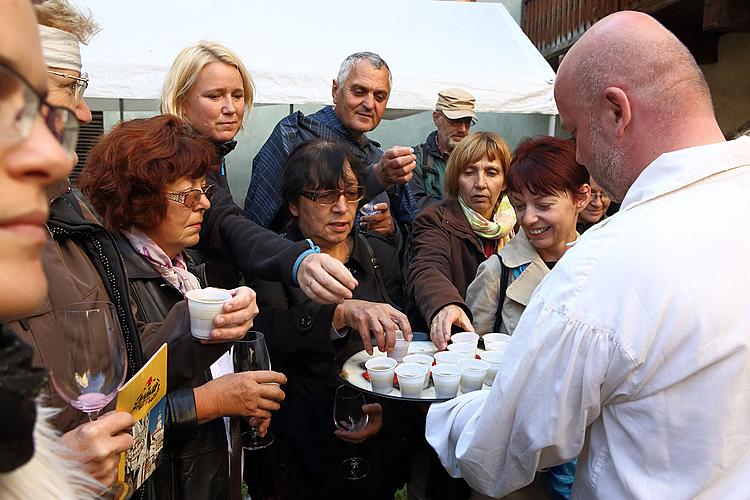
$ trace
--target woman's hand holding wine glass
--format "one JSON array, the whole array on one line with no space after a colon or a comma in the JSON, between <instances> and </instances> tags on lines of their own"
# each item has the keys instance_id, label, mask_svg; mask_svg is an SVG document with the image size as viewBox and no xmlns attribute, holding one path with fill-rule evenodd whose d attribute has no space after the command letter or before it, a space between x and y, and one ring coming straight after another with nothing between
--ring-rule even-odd
<instances>
[{"instance_id":1,"label":"woman's hand holding wine glass","mask_svg":"<svg viewBox=\"0 0 750 500\"><path fill-rule=\"evenodd\" d=\"M365 460L356 456L355 452L354 443L360 441L353 441L343 438L341 434L357 435L367 427L369 418L365 410L366 402L362 393L348 386L342 385L337 388L335 398L333 415L334 423L338 430L337 436L352 443L352 456L342 461L339 467L339 472L343 478L354 480L364 478L369 474L370 466Z\"/></svg>"}]
</instances>

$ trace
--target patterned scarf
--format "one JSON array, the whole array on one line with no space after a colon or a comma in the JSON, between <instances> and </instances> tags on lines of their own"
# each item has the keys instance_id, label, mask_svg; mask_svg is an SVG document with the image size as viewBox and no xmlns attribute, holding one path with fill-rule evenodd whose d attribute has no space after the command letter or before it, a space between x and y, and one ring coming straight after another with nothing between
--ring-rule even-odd
<instances>
[{"instance_id":1,"label":"patterned scarf","mask_svg":"<svg viewBox=\"0 0 750 500\"><path fill-rule=\"evenodd\" d=\"M500 251L514 235L513 229L516 222L516 217L515 212L509 201L507 195L503 194L501 198L498 202L494 212L493 220L489 221L481 215L466 205L460 194L458 197L459 202L467 219L470 224L473 231L480 237L489 240L497 240L497 246L495 251Z\"/></svg>"},{"instance_id":2,"label":"patterned scarf","mask_svg":"<svg viewBox=\"0 0 750 500\"><path fill-rule=\"evenodd\" d=\"M138 229L132 227L127 231L122 231L138 253L148 260L161 275L165 279L183 294L190 290L201 288L198 278L187 270L186 262L182 253L178 254L173 262L157 244L144 233Z\"/></svg>"}]
</instances>

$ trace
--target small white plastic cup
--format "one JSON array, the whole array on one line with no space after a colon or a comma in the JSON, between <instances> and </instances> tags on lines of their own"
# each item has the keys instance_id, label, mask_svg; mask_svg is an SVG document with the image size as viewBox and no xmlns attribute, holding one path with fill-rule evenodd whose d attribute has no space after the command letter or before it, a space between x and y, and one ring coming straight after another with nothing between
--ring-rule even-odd
<instances>
[{"instance_id":1,"label":"small white plastic cup","mask_svg":"<svg viewBox=\"0 0 750 500\"><path fill-rule=\"evenodd\" d=\"M425 377L429 370L427 366L417 363L411 363L407 362L397 366L395 370L402 396L413 398L420 398L423 390L423 382Z\"/></svg>"},{"instance_id":2,"label":"small white plastic cup","mask_svg":"<svg viewBox=\"0 0 750 500\"><path fill-rule=\"evenodd\" d=\"M398 363L402 363L403 359L407 354L410 346L410 342L406 341L403 334L402 330L396 330L396 341L393 350L387 356L390 358L395 359Z\"/></svg>"},{"instance_id":3,"label":"small white plastic cup","mask_svg":"<svg viewBox=\"0 0 750 500\"><path fill-rule=\"evenodd\" d=\"M459 343L469 343L473 344L475 350L476 350L480 336L474 332L458 332L460 333L453 334L450 339L454 344Z\"/></svg>"},{"instance_id":4,"label":"small white plastic cup","mask_svg":"<svg viewBox=\"0 0 750 500\"><path fill-rule=\"evenodd\" d=\"M466 393L478 390L481 390L489 367L489 365L486 361L474 359L464 359L458 363L458 366L463 369L460 384L462 393Z\"/></svg>"},{"instance_id":5,"label":"small white plastic cup","mask_svg":"<svg viewBox=\"0 0 750 500\"><path fill-rule=\"evenodd\" d=\"M432 370L432 377L435 390L435 397L441 399L448 398L452 398L457 395L459 386L462 378L462 368L455 364L444 363L433 366Z\"/></svg>"},{"instance_id":6,"label":"small white plastic cup","mask_svg":"<svg viewBox=\"0 0 750 500\"><path fill-rule=\"evenodd\" d=\"M214 328L214 318L221 313L224 305L233 296L226 290L208 287L208 288L190 290L184 294L188 302L191 329L191 333L195 338L202 339L209 339L211 330Z\"/></svg>"},{"instance_id":7,"label":"small white plastic cup","mask_svg":"<svg viewBox=\"0 0 750 500\"><path fill-rule=\"evenodd\" d=\"M487 386L492 386L496 375L501 365L502 360L504 356L504 353L500 351L486 351L479 354L480 358L488 363L489 367L484 382Z\"/></svg>"},{"instance_id":8,"label":"small white plastic cup","mask_svg":"<svg viewBox=\"0 0 750 500\"><path fill-rule=\"evenodd\" d=\"M482 336L485 345L485 349L489 351L504 351L508 346L511 340L511 336L506 334L498 333L489 333Z\"/></svg>"},{"instance_id":9,"label":"small white plastic cup","mask_svg":"<svg viewBox=\"0 0 750 500\"><path fill-rule=\"evenodd\" d=\"M389 394L393 389L393 383L394 371L397 364L395 359L382 356L378 356L370 359L365 363L365 367L368 373L373 391L382 394Z\"/></svg>"},{"instance_id":10,"label":"small white plastic cup","mask_svg":"<svg viewBox=\"0 0 750 500\"><path fill-rule=\"evenodd\" d=\"M416 353L404 356L403 361L406 363L416 363L424 365L428 368L424 378L423 389L427 388L429 384L429 380L430 370L433 364L434 359L431 355Z\"/></svg>"},{"instance_id":11,"label":"small white plastic cup","mask_svg":"<svg viewBox=\"0 0 750 500\"><path fill-rule=\"evenodd\" d=\"M442 351L436 352L433 356L436 361L437 365L442 364L452 364L457 365L459 361L460 361L466 358L462 353L454 351Z\"/></svg>"},{"instance_id":12,"label":"small white plastic cup","mask_svg":"<svg viewBox=\"0 0 750 500\"><path fill-rule=\"evenodd\" d=\"M447 348L449 351L458 352L464 355L466 359L474 358L476 353L477 348L475 344L470 342L460 342L458 343L453 343L448 345Z\"/></svg>"}]
</instances>

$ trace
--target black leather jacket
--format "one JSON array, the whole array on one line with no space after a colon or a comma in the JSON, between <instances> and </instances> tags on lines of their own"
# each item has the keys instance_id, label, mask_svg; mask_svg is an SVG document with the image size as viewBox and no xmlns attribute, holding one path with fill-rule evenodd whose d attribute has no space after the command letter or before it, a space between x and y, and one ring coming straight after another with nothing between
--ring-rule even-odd
<instances>
[{"instance_id":1,"label":"black leather jacket","mask_svg":"<svg viewBox=\"0 0 750 500\"><path fill-rule=\"evenodd\" d=\"M218 418L198 426L193 389L211 380L210 369L187 382L176 393L185 394L192 404L192 419L187 419L185 411L178 415L168 411L167 420L175 419L180 421L175 430L167 435L161 457L153 476L153 486L158 498L181 499L193 498L208 499L228 498L229 488L229 466L225 428L222 419ZM127 271L131 295L137 304L139 321L157 322L162 320L175 304L183 301L182 293L165 280L148 261L138 254L127 239L121 233L115 237ZM201 269L190 268L200 278L205 278Z\"/></svg>"}]
</instances>

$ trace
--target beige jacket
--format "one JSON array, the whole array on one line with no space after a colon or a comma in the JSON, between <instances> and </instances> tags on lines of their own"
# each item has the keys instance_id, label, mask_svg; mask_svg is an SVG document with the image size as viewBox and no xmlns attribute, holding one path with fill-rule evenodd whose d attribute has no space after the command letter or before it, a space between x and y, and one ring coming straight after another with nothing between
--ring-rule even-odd
<instances>
[{"instance_id":1,"label":"beige jacket","mask_svg":"<svg viewBox=\"0 0 750 500\"><path fill-rule=\"evenodd\" d=\"M497 303L501 293L500 257L505 267L510 269L507 289L502 311L502 320L501 333L513 334L521 315L528 304L534 291L544 277L548 274L549 270L528 239L522 228L498 254L492 256L479 266L476 277L466 290L466 303L472 313L473 319L472 323L476 332L482 335L493 331L497 309ZM529 264L518 277L514 278L513 269Z\"/></svg>"}]
</instances>

